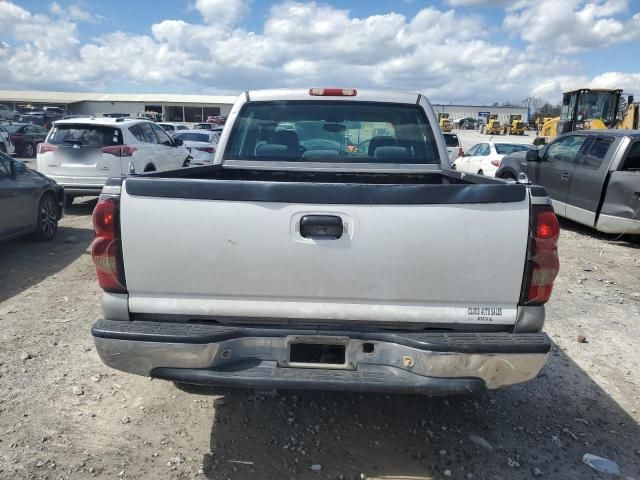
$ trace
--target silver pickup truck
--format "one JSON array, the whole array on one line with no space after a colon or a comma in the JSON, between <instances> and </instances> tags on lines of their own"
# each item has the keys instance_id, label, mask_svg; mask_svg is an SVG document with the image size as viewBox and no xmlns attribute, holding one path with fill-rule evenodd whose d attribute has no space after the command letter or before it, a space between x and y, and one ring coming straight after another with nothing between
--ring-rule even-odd
<instances>
[{"instance_id":1,"label":"silver pickup truck","mask_svg":"<svg viewBox=\"0 0 640 480\"><path fill-rule=\"evenodd\" d=\"M319 88L307 90L249 91L239 97L223 131L213 165L108 180L94 212L95 239L92 253L103 295L103 317L91 328L97 350L105 364L126 372L184 383L222 386L422 393L432 395L471 394L531 380L545 364L551 342L543 330L546 303L559 267L556 247L560 228L544 188L451 171L445 142L431 105L425 97L415 93Z\"/></svg>"}]
</instances>

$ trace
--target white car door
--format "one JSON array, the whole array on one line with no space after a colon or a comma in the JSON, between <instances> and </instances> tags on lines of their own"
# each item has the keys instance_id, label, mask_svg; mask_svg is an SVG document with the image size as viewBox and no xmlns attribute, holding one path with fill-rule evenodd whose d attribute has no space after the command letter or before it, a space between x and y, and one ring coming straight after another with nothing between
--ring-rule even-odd
<instances>
[{"instance_id":1,"label":"white car door","mask_svg":"<svg viewBox=\"0 0 640 480\"><path fill-rule=\"evenodd\" d=\"M180 146L176 146L170 137L162 128L152 122L151 127L155 133L158 140L156 147L158 152L158 155L162 157L163 165L162 169L165 170L181 168L183 166L188 154L185 148Z\"/></svg>"},{"instance_id":2,"label":"white car door","mask_svg":"<svg viewBox=\"0 0 640 480\"><path fill-rule=\"evenodd\" d=\"M164 163L161 155L158 155L157 138L151 127L151 122L141 122L129 128L140 142L136 147L138 147L136 159L136 172L140 173L145 171L156 170L162 170Z\"/></svg>"},{"instance_id":3,"label":"white car door","mask_svg":"<svg viewBox=\"0 0 640 480\"><path fill-rule=\"evenodd\" d=\"M484 173L487 169L487 164L490 164L489 159L491 151L489 143L481 143L478 148L473 159L470 163L470 173Z\"/></svg>"},{"instance_id":4,"label":"white car door","mask_svg":"<svg viewBox=\"0 0 640 480\"><path fill-rule=\"evenodd\" d=\"M481 144L477 144L468 149L464 155L456 160L456 166L457 170L464 172L471 172L470 167L470 163L474 157L480 145Z\"/></svg>"}]
</instances>

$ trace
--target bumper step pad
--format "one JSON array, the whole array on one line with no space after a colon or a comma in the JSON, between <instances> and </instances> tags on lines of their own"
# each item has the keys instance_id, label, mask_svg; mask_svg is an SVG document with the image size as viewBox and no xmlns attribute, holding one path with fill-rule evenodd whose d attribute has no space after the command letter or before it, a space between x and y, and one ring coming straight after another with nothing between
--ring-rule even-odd
<instances>
[{"instance_id":1,"label":"bumper step pad","mask_svg":"<svg viewBox=\"0 0 640 480\"><path fill-rule=\"evenodd\" d=\"M245 362L241 364L232 364L223 369L192 369L158 368L152 371L151 377L182 383L223 387L263 388L268 389L273 388L277 384L279 388L286 389L391 393L425 394L434 396L467 395L479 394L485 390L484 380L473 378L440 378L426 377L389 366L379 367L370 370L367 365L361 365L358 370L338 370L287 368L278 368L275 362Z\"/></svg>"},{"instance_id":2,"label":"bumper step pad","mask_svg":"<svg viewBox=\"0 0 640 480\"><path fill-rule=\"evenodd\" d=\"M405 331L351 327L328 327L306 328L292 325L284 326L235 326L199 323L179 323L144 321L123 321L99 320L93 326L92 331L93 337L136 341L198 344L215 343L245 337L276 337L294 335L315 335L342 336L365 341L383 341L434 352L469 353L512 353L516 354L535 353L548 353L551 347L551 341L545 333L528 333L512 334L504 332L478 333L456 332L425 332Z\"/></svg>"}]
</instances>

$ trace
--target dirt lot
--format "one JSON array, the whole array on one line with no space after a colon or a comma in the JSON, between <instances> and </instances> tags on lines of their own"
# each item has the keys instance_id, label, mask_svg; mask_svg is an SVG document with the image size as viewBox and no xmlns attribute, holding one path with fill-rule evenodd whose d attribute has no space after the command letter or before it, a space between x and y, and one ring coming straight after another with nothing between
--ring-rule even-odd
<instances>
[{"instance_id":1,"label":"dirt lot","mask_svg":"<svg viewBox=\"0 0 640 480\"><path fill-rule=\"evenodd\" d=\"M586 452L616 461L623 477L640 478L640 356L636 341L640 331L640 246L597 234L564 222L560 248L562 267L548 311L547 327L555 346L542 375L531 383L469 399L317 393L312 392L184 391L171 383L118 373L103 366L94 349L90 331L91 323L100 316L99 295L89 254L91 201L71 207L54 242L41 244L15 240L0 246L0 479L108 478L311 479L411 478L500 479L543 477L557 479L607 478L581 462ZM579 335L586 337L586 344L577 341Z\"/></svg>"}]
</instances>

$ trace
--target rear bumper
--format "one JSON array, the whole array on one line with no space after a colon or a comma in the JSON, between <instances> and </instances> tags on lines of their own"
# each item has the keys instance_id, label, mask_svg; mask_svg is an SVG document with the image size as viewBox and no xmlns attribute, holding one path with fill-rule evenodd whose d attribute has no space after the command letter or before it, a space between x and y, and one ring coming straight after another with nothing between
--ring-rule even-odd
<instances>
[{"instance_id":1,"label":"rear bumper","mask_svg":"<svg viewBox=\"0 0 640 480\"><path fill-rule=\"evenodd\" d=\"M90 196L99 196L102 190L103 186L92 186L70 185L64 185L66 195L85 196L83 195Z\"/></svg>"},{"instance_id":2,"label":"rear bumper","mask_svg":"<svg viewBox=\"0 0 640 480\"><path fill-rule=\"evenodd\" d=\"M48 172L43 172L49 177L56 181L57 184L64 187L66 194L79 196L83 195L92 196L99 196L103 187L107 180L107 177L79 177L59 176L47 171Z\"/></svg>"},{"instance_id":3,"label":"rear bumper","mask_svg":"<svg viewBox=\"0 0 640 480\"><path fill-rule=\"evenodd\" d=\"M100 320L91 328L97 350L104 363L113 368L135 374L188 383L233 387L367 391L445 395L479 392L532 380L545 364L550 347L550 340L545 333L518 334L498 333L441 333L356 329L236 326L138 321L118 321ZM299 342L338 343L345 345L345 364L339 367L317 364L292 367L289 363L289 344ZM374 352L365 353L371 344Z\"/></svg>"}]
</instances>

